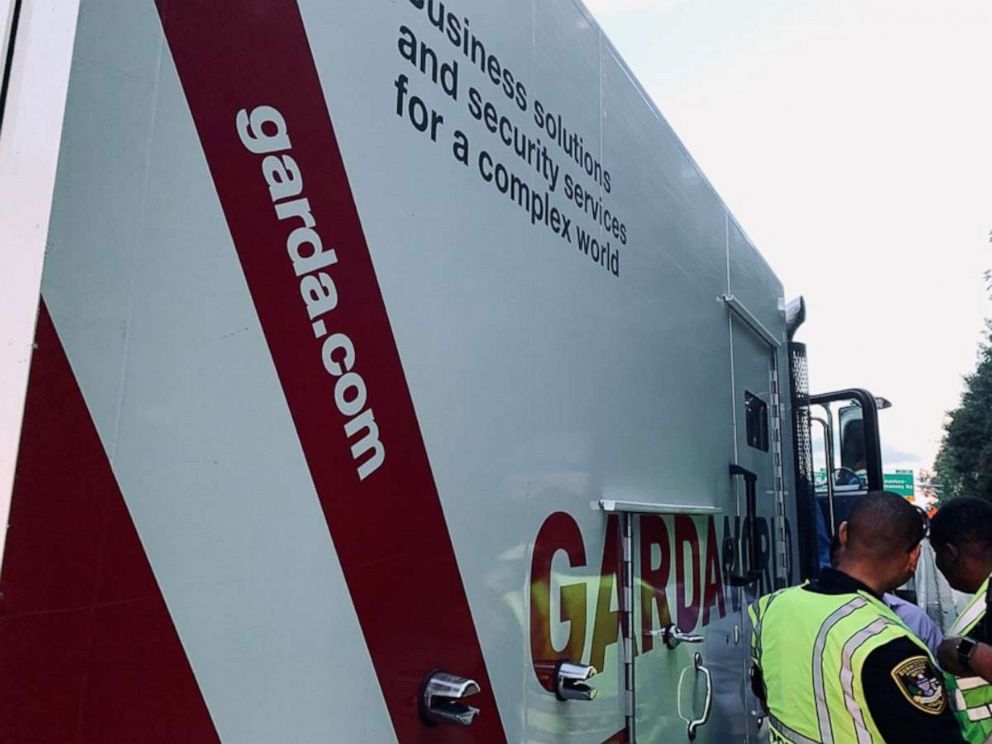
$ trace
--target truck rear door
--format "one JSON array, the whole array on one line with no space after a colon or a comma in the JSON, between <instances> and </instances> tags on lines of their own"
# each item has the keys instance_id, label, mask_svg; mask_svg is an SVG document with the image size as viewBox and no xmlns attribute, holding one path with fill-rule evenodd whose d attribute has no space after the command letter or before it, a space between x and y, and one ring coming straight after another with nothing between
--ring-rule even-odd
<instances>
[{"instance_id":1,"label":"truck rear door","mask_svg":"<svg viewBox=\"0 0 992 744\"><path fill-rule=\"evenodd\" d=\"M758 597L793 583L790 507L785 492L784 424L787 420L780 393L780 382L786 365L783 311L780 307L781 289L761 258L738 227L731 222L728 231L729 248L728 293L723 299L729 310L732 365L733 423L735 431L735 486L740 532L737 540L732 583L742 584L733 604L740 607L741 644L746 650L751 631L745 608ZM728 684L720 692L743 700L748 735L756 735L760 723L759 706L748 684L749 653L741 653L734 658L745 666L728 672ZM730 679L735 681L737 690L730 690Z\"/></svg>"}]
</instances>

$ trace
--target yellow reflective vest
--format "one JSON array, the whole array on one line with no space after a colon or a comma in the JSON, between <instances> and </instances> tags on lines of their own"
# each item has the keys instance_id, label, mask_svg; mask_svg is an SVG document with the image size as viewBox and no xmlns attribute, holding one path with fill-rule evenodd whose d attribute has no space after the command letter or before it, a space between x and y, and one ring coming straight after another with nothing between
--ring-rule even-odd
<instances>
[{"instance_id":1,"label":"yellow reflective vest","mask_svg":"<svg viewBox=\"0 0 992 744\"><path fill-rule=\"evenodd\" d=\"M984 744L992 735L992 686L980 676L960 677L944 674L951 704L962 730L965 739L971 744ZM986 595L990 579L986 579L952 626L947 636L966 636L973 631L984 618L986 610Z\"/></svg>"},{"instance_id":2,"label":"yellow reflective vest","mask_svg":"<svg viewBox=\"0 0 992 744\"><path fill-rule=\"evenodd\" d=\"M802 587L793 587L762 597L748 608L752 627L751 648L752 662L761 672L766 692L766 701L773 741L795 744L840 744L884 741L869 710L862 683L862 671L866 660L872 651L899 638L907 638L921 648L920 655L932 663L929 650L883 602L866 592L830 595L808 591ZM918 701L925 705L932 694L934 707L944 708L943 692L938 685L934 690L920 688ZM926 664L916 657L915 663Z\"/></svg>"}]
</instances>

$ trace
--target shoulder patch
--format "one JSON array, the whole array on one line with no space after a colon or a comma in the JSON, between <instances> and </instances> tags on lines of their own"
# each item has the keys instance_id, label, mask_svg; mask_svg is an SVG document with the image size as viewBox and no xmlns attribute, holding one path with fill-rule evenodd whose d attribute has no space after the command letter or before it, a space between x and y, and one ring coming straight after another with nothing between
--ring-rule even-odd
<instances>
[{"instance_id":1,"label":"shoulder patch","mask_svg":"<svg viewBox=\"0 0 992 744\"><path fill-rule=\"evenodd\" d=\"M913 706L929 714L938 715L944 712L946 705L943 683L940 673L936 671L933 665L926 656L920 655L907 658L902 661L891 670L891 675L900 691Z\"/></svg>"}]
</instances>

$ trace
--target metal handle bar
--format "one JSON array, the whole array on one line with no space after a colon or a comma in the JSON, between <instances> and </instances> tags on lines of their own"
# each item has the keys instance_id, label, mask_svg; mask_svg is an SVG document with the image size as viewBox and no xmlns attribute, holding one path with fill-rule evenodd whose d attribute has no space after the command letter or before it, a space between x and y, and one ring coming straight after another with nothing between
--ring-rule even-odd
<instances>
[{"instance_id":1,"label":"metal handle bar","mask_svg":"<svg viewBox=\"0 0 992 744\"><path fill-rule=\"evenodd\" d=\"M694 657L694 661L696 670L702 672L706 681L706 694L703 713L699 718L689 722L687 728L687 735L690 740L695 740L698 728L706 724L710 717L712 705L712 680L710 672L707 667L703 664L703 659L701 654L697 652Z\"/></svg>"},{"instance_id":2,"label":"metal handle bar","mask_svg":"<svg viewBox=\"0 0 992 744\"><path fill-rule=\"evenodd\" d=\"M762 574L758 568L759 560L757 520L757 475L743 467L732 462L729 467L730 477L742 476L745 480L746 496L746 511L745 522L748 533L748 567L742 574L731 574L727 580L730 585L736 587L745 586L758 580Z\"/></svg>"},{"instance_id":3,"label":"metal handle bar","mask_svg":"<svg viewBox=\"0 0 992 744\"><path fill-rule=\"evenodd\" d=\"M645 634L656 638L660 638L666 647L673 650L682 643L696 644L701 643L705 640L703 636L685 632L674 624L669 624L659 630L651 631Z\"/></svg>"}]
</instances>

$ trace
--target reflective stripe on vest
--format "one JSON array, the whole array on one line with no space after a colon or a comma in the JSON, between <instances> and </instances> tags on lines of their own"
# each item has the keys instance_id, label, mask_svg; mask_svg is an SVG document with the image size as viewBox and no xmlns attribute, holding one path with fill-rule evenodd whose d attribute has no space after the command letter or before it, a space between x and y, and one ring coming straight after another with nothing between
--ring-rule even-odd
<instances>
[{"instance_id":1,"label":"reflective stripe on vest","mask_svg":"<svg viewBox=\"0 0 992 744\"><path fill-rule=\"evenodd\" d=\"M846 708L854 721L858 744L868 744L872 743L872 737L865 724L863 713L852 693L854 682L852 664L854 654L866 641L882 632L890 622L884 618L878 618L859 631L845 644L842 654L841 679Z\"/></svg>"},{"instance_id":2,"label":"reflective stripe on vest","mask_svg":"<svg viewBox=\"0 0 992 744\"><path fill-rule=\"evenodd\" d=\"M967 709L967 715L970 722L975 722L992 719L992 708L988 705L983 705L981 706Z\"/></svg>"},{"instance_id":3,"label":"reflective stripe on vest","mask_svg":"<svg viewBox=\"0 0 992 744\"><path fill-rule=\"evenodd\" d=\"M971 744L982 744L992 737L992 686L981 677L975 676L959 678L945 673L945 680L951 704L962 730L963 737ZM989 579L985 581L953 624L948 636L966 636L975 629L985 616L986 606L986 597Z\"/></svg>"},{"instance_id":4,"label":"reflective stripe on vest","mask_svg":"<svg viewBox=\"0 0 992 744\"><path fill-rule=\"evenodd\" d=\"M780 739L784 741L790 742L790 744L822 744L822 743L793 730L773 716L769 716L768 719L770 726Z\"/></svg>"},{"instance_id":5,"label":"reflective stripe on vest","mask_svg":"<svg viewBox=\"0 0 992 744\"><path fill-rule=\"evenodd\" d=\"M951 675L945 675L950 701L960 725L965 739L972 744L983 744L992 735L992 686L980 677L957 678Z\"/></svg>"},{"instance_id":6,"label":"reflective stripe on vest","mask_svg":"<svg viewBox=\"0 0 992 744\"><path fill-rule=\"evenodd\" d=\"M986 608L985 602L989 579L986 579L981 586L955 621L948 632L948 636L960 636L967 635L977 624L983 616Z\"/></svg>"},{"instance_id":7,"label":"reflective stripe on vest","mask_svg":"<svg viewBox=\"0 0 992 744\"><path fill-rule=\"evenodd\" d=\"M969 690L988 684L982 677L968 677L966 678L956 678L952 681L956 688L953 689L951 697L955 711L966 711L967 705L963 692Z\"/></svg>"},{"instance_id":8,"label":"reflective stripe on vest","mask_svg":"<svg viewBox=\"0 0 992 744\"><path fill-rule=\"evenodd\" d=\"M824 744L833 744L833 735L828 704L826 699L823 656L828 634L838 622L867 604L866 600L859 596L846 603L831 614L821 626L813 648L813 682L820 737Z\"/></svg>"}]
</instances>

